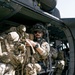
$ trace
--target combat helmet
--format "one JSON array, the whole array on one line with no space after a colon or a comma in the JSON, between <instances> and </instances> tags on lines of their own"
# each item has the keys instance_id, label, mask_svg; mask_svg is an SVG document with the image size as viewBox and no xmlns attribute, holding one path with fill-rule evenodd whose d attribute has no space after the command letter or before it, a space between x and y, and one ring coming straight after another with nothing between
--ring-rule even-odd
<instances>
[{"instance_id":1,"label":"combat helmet","mask_svg":"<svg viewBox=\"0 0 75 75\"><path fill-rule=\"evenodd\" d=\"M20 24L17 28L17 31L21 33L26 31L26 26L21 24L21 26Z\"/></svg>"},{"instance_id":2,"label":"combat helmet","mask_svg":"<svg viewBox=\"0 0 75 75\"><path fill-rule=\"evenodd\" d=\"M9 41L10 39L14 41L18 41L19 40L19 36L17 32L12 32L8 33L8 35L9 39L10 37Z\"/></svg>"},{"instance_id":3,"label":"combat helmet","mask_svg":"<svg viewBox=\"0 0 75 75\"><path fill-rule=\"evenodd\" d=\"M34 25L32 29L33 33L36 31L40 31L44 33L45 34L46 33L46 29L43 25L42 23L38 23Z\"/></svg>"}]
</instances>

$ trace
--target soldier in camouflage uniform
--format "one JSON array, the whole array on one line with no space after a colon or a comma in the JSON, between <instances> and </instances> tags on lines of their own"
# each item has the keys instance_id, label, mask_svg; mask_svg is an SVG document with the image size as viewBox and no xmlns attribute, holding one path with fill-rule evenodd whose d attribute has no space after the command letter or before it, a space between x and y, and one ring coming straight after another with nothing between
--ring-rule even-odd
<instances>
[{"instance_id":1,"label":"soldier in camouflage uniform","mask_svg":"<svg viewBox=\"0 0 75 75\"><path fill-rule=\"evenodd\" d=\"M13 46L12 42L11 42L12 38L9 38L9 35L6 36L5 38L4 38L0 41L1 44L0 45L1 48L0 48L0 51L1 53L0 53L1 55L0 55L0 75L14 75L15 74L14 67L10 64L10 62L11 61L9 57L9 52L10 52L10 50L12 50ZM14 41L16 41L19 37L16 35L17 37L15 38L14 36L13 38L15 38ZM8 42L10 42L9 44ZM10 40L11 39L11 40ZM10 44L11 43L11 44ZM10 48L11 47L11 48Z\"/></svg>"},{"instance_id":2,"label":"soldier in camouflage uniform","mask_svg":"<svg viewBox=\"0 0 75 75\"><path fill-rule=\"evenodd\" d=\"M19 34L18 36L17 32L11 32L7 34L5 38L1 38L0 43L0 75L15 75L15 68L20 64L23 62L21 55L21 54L23 51L24 49L25 51L25 46L20 43L19 42Z\"/></svg>"},{"instance_id":3,"label":"soldier in camouflage uniform","mask_svg":"<svg viewBox=\"0 0 75 75\"><path fill-rule=\"evenodd\" d=\"M35 50L31 51L31 52L33 56L32 61L26 65L26 75L37 75L37 73L41 71L43 68L42 64L43 66L43 61L47 58L49 54L49 49L50 51L49 46L49 45L44 38L45 35L44 35L46 31L46 30L43 25L42 23L37 23L37 24L33 26L34 40L26 39L27 44L25 45L30 46Z\"/></svg>"},{"instance_id":4,"label":"soldier in camouflage uniform","mask_svg":"<svg viewBox=\"0 0 75 75\"><path fill-rule=\"evenodd\" d=\"M53 75L61 75L63 71L65 66L64 53L61 49L59 52L58 50L58 55L56 60L57 60L55 68L54 73Z\"/></svg>"}]
</instances>

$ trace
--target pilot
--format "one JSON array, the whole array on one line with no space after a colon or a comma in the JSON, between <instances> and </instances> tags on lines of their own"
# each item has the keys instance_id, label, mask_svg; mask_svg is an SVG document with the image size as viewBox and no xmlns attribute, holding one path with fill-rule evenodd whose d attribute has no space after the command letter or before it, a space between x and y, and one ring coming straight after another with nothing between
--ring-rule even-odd
<instances>
[{"instance_id":1,"label":"pilot","mask_svg":"<svg viewBox=\"0 0 75 75\"><path fill-rule=\"evenodd\" d=\"M28 63L28 65L26 67L26 75L37 75L37 73L41 71L43 69L44 65L43 66L43 61L48 57L50 49L49 48L49 44L48 43L44 38L46 31L46 30L42 23L38 23L34 25L32 29L34 37L34 39L33 40L27 39L26 40L27 44L25 45L29 46L33 47L31 48L35 50L31 51L32 55L33 55L32 62Z\"/></svg>"}]
</instances>

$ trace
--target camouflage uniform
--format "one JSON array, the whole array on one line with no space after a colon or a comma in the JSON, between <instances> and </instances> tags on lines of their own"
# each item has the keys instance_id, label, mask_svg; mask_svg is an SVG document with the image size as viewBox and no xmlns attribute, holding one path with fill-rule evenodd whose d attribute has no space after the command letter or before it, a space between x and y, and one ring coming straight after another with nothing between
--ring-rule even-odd
<instances>
[{"instance_id":1,"label":"camouflage uniform","mask_svg":"<svg viewBox=\"0 0 75 75\"><path fill-rule=\"evenodd\" d=\"M16 55L14 54L16 54L15 50L16 50L14 42L15 44L19 39L19 35L15 32L11 32L7 34L9 35L5 36L7 37L1 40L3 41L0 41L0 53L1 51L0 60L0 75L15 75L15 69L21 62L20 58L20 54ZM18 45L17 47L18 43L17 45L16 43L17 49L18 51ZM20 48L20 45L19 46ZM23 47L23 46L22 45L22 47Z\"/></svg>"},{"instance_id":2,"label":"camouflage uniform","mask_svg":"<svg viewBox=\"0 0 75 75\"><path fill-rule=\"evenodd\" d=\"M50 51L49 44L45 41L46 40L40 37L38 40L35 40L35 38L34 38L34 41L30 40L30 39L27 39L26 42L30 44L31 47L32 47L31 55L32 54L32 60L26 65L26 75L37 75L38 73L43 70L43 66L45 65L43 64L44 60L46 60L49 54L49 51ZM44 27L39 25L35 25L35 27L33 27L33 33L34 31L38 30L43 32L45 30L43 29ZM38 43L36 44L36 47L33 46L34 43ZM43 31L42 30L43 30ZM35 42L34 41L35 41ZM33 50L34 49L34 50Z\"/></svg>"},{"instance_id":3,"label":"camouflage uniform","mask_svg":"<svg viewBox=\"0 0 75 75\"><path fill-rule=\"evenodd\" d=\"M37 73L38 73L42 70L43 70L44 65L45 66L43 63L44 60L47 59L47 58L49 54L49 44L47 42L43 42L40 47L40 45L39 44L40 49L41 47L43 51L41 56L35 49L35 54L34 52L33 56L34 61L33 59L32 62L28 63L27 67L26 65L26 70L27 74L25 75L29 74L27 75L37 75Z\"/></svg>"},{"instance_id":4,"label":"camouflage uniform","mask_svg":"<svg viewBox=\"0 0 75 75\"><path fill-rule=\"evenodd\" d=\"M64 58L64 54L63 51L59 51L58 53L57 62L55 68L54 75L61 75L63 70L64 70L65 62Z\"/></svg>"},{"instance_id":5,"label":"camouflage uniform","mask_svg":"<svg viewBox=\"0 0 75 75\"><path fill-rule=\"evenodd\" d=\"M56 63L56 61L58 54L57 49L56 49L52 47L50 47L51 58L52 62L52 66L54 67Z\"/></svg>"}]
</instances>

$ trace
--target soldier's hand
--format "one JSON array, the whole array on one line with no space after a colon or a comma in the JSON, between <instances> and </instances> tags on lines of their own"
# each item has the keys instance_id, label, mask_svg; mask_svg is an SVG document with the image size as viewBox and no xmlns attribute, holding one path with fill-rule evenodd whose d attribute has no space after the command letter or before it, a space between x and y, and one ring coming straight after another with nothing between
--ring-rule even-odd
<instances>
[{"instance_id":1,"label":"soldier's hand","mask_svg":"<svg viewBox=\"0 0 75 75\"><path fill-rule=\"evenodd\" d=\"M29 39L26 39L26 43L25 44L26 46L30 46L29 41L30 43Z\"/></svg>"},{"instance_id":2,"label":"soldier's hand","mask_svg":"<svg viewBox=\"0 0 75 75\"><path fill-rule=\"evenodd\" d=\"M29 39L26 39L27 46L31 46L31 44L34 48L37 43Z\"/></svg>"}]
</instances>

